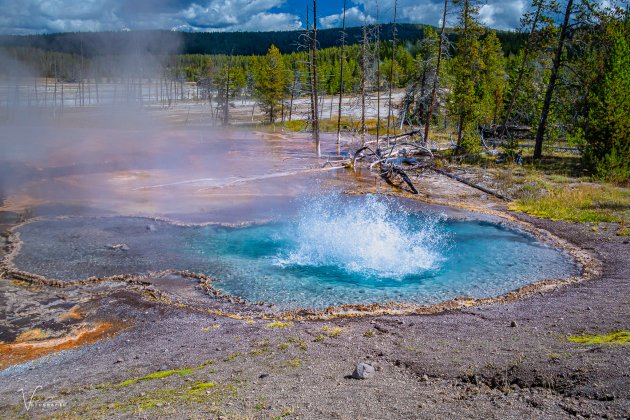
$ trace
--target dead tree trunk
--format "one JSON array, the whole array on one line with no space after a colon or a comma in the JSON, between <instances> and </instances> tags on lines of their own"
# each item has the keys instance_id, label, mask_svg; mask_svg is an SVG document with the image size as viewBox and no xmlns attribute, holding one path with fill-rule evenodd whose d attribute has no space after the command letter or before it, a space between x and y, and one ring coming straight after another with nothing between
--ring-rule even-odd
<instances>
[{"instance_id":1,"label":"dead tree trunk","mask_svg":"<svg viewBox=\"0 0 630 420\"><path fill-rule=\"evenodd\" d=\"M390 126L391 117L392 111L392 99L393 79L395 62L396 46L396 32L397 4L397 0L395 0L394 3L393 28L392 33L392 53L390 67L389 81L388 104L387 127L387 146L389 146ZM395 133L395 126L394 128L394 135Z\"/></svg>"},{"instance_id":2,"label":"dead tree trunk","mask_svg":"<svg viewBox=\"0 0 630 420\"><path fill-rule=\"evenodd\" d=\"M562 58L562 53L573 5L573 0L568 0L565 13L564 18L554 59L551 76L548 84L536 136L533 159L540 159L542 155L542 147L546 126L547 120L556 83Z\"/></svg>"},{"instance_id":3,"label":"dead tree trunk","mask_svg":"<svg viewBox=\"0 0 630 420\"><path fill-rule=\"evenodd\" d=\"M380 137L380 86L381 82L380 75L380 26L377 22L376 31L376 45L375 52L377 69L376 67L377 78L376 83L377 105L377 116L376 127L377 149L378 147L378 140ZM378 2L377 5L377 14L376 21L379 22Z\"/></svg>"},{"instance_id":4,"label":"dead tree trunk","mask_svg":"<svg viewBox=\"0 0 630 420\"><path fill-rule=\"evenodd\" d=\"M227 72L226 82L225 89L225 96L223 106L223 125L229 125L229 107L230 85L231 81L230 78L231 74L232 58L231 54L228 61Z\"/></svg>"},{"instance_id":5,"label":"dead tree trunk","mask_svg":"<svg viewBox=\"0 0 630 420\"><path fill-rule=\"evenodd\" d=\"M314 107L313 112L314 116L313 125L313 136L316 146L316 151L318 156L321 154L319 132L318 95L317 70L317 23L316 0L313 0L313 25L312 48L312 63L311 63L313 79L312 80L313 102Z\"/></svg>"},{"instance_id":6,"label":"dead tree trunk","mask_svg":"<svg viewBox=\"0 0 630 420\"><path fill-rule=\"evenodd\" d=\"M496 197L506 201L513 201L510 198L501 194L474 183L463 178L435 167L430 168L435 172L441 174L464 184L470 186L488 194L490 194Z\"/></svg>"},{"instance_id":7,"label":"dead tree trunk","mask_svg":"<svg viewBox=\"0 0 630 420\"><path fill-rule=\"evenodd\" d=\"M429 135L430 123L432 116L437 93L439 86L439 78L441 66L443 43L447 10L448 8L448 0L444 0L442 19L440 33L438 43L438 53L436 66L434 79L429 103L427 113L425 118L424 133L424 141L428 143Z\"/></svg>"},{"instance_id":8,"label":"dead tree trunk","mask_svg":"<svg viewBox=\"0 0 630 420\"><path fill-rule=\"evenodd\" d=\"M518 74L506 112L500 134L503 135L506 133L506 127L510 118L522 80L524 76L529 54L531 49L532 38L537 26L541 10L540 4L536 10L536 11L523 53L523 57L521 63Z\"/></svg>"},{"instance_id":9,"label":"dead tree trunk","mask_svg":"<svg viewBox=\"0 0 630 420\"><path fill-rule=\"evenodd\" d=\"M341 116L342 108L343 88L343 84L345 53L345 29L346 7L346 0L344 0L343 7L342 29L341 34L341 46L340 69L340 77L339 100L338 108L337 129L337 144L340 144L341 130Z\"/></svg>"},{"instance_id":10,"label":"dead tree trunk","mask_svg":"<svg viewBox=\"0 0 630 420\"><path fill-rule=\"evenodd\" d=\"M365 89L367 73L367 22L365 22L363 26L363 41L361 59L361 77L360 81L361 99L361 142L363 146L365 139L366 130L365 111L365 101L366 89Z\"/></svg>"}]
</instances>

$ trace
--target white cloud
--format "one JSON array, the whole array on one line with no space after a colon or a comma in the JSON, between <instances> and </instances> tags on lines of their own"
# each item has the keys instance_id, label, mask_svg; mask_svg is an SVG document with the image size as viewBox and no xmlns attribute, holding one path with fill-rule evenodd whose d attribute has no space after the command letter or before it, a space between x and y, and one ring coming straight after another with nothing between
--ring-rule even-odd
<instances>
[{"instance_id":1,"label":"white cloud","mask_svg":"<svg viewBox=\"0 0 630 420\"><path fill-rule=\"evenodd\" d=\"M265 30L283 30L298 29L304 26L299 17L301 13L290 10L285 4L288 0L0 0L0 33L23 34L68 31L98 31L103 30L176 28L191 31ZM480 9L480 21L486 25L502 29L513 29L519 26L519 19L526 6L525 0L488 0ZM366 21L373 24L377 18L384 23L393 21L394 0L350 0L346 15L346 26L360 26ZM439 26L444 0L397 0L397 18L399 22L425 23ZM319 24L324 28L341 27L342 11L319 18ZM452 26L455 16L454 6L449 2L451 10L447 23Z\"/></svg>"},{"instance_id":2,"label":"white cloud","mask_svg":"<svg viewBox=\"0 0 630 420\"><path fill-rule=\"evenodd\" d=\"M501 3L490 3L482 5L479 10L479 21L484 25L497 29L514 29L517 25L518 21L514 22L507 19L509 17L520 17L525 10L525 3L521 0Z\"/></svg>"},{"instance_id":3,"label":"white cloud","mask_svg":"<svg viewBox=\"0 0 630 420\"><path fill-rule=\"evenodd\" d=\"M302 26L299 17L293 14L271 11L282 5L285 0L133 0L54 0L0 0L0 8L3 12L0 18L0 33L25 34L48 32L119 30L124 28L135 29L173 29L193 31L257 30L283 30L298 29Z\"/></svg>"},{"instance_id":4,"label":"white cloud","mask_svg":"<svg viewBox=\"0 0 630 420\"><path fill-rule=\"evenodd\" d=\"M359 26L363 25L365 23L371 24L376 22L376 19L368 14L365 14L359 7L355 6L346 10L346 27ZM319 19L319 23L322 28L342 27L343 18L343 9L340 13L323 17Z\"/></svg>"},{"instance_id":5,"label":"white cloud","mask_svg":"<svg viewBox=\"0 0 630 420\"><path fill-rule=\"evenodd\" d=\"M497 29L514 29L518 27L520 18L525 8L525 0L486 0L480 9L480 22ZM444 1L440 0L397 0L397 21L401 22L430 24L436 26L441 23ZM355 3L372 16L376 16L378 9L379 20L384 23L393 21L394 5L394 0L355 0ZM451 2L449 2L449 12L447 16L447 25L455 25L457 11Z\"/></svg>"}]
</instances>

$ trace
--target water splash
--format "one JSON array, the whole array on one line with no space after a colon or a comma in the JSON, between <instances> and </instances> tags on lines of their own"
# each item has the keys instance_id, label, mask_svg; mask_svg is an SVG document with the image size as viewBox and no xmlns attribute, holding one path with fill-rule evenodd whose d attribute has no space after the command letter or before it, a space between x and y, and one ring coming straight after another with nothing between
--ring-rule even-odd
<instances>
[{"instance_id":1,"label":"water splash","mask_svg":"<svg viewBox=\"0 0 630 420\"><path fill-rule=\"evenodd\" d=\"M441 254L447 246L448 235L440 226L440 215L413 215L401 209L400 204L386 198L368 195L361 200L345 198L335 194L306 199L303 208L294 224L292 235L293 249L276 259L276 264L282 266L339 266L349 273L400 279L409 275L416 275L438 268L443 259Z\"/></svg>"}]
</instances>

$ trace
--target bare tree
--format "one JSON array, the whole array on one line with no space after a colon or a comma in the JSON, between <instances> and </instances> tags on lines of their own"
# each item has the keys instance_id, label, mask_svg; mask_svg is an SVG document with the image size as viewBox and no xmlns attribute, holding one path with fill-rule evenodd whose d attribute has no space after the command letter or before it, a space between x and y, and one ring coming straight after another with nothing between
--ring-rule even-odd
<instances>
[{"instance_id":1,"label":"bare tree","mask_svg":"<svg viewBox=\"0 0 630 420\"><path fill-rule=\"evenodd\" d=\"M573 0L568 0L561 29L557 47L553 63L551 74L547 88L540 119L536 135L535 145L533 159L540 159L542 156L542 147L546 126L547 120L556 83L558 76L561 63L564 44L566 37L573 5Z\"/></svg>"},{"instance_id":2,"label":"bare tree","mask_svg":"<svg viewBox=\"0 0 630 420\"><path fill-rule=\"evenodd\" d=\"M443 53L443 48L445 44L444 39L446 37L445 32L446 17L448 8L448 0L444 0L441 27L438 41L437 60L434 79L427 111L424 123L424 139L425 143L428 142L431 117L432 117L438 89L439 89L441 64Z\"/></svg>"},{"instance_id":3,"label":"bare tree","mask_svg":"<svg viewBox=\"0 0 630 420\"><path fill-rule=\"evenodd\" d=\"M544 14L544 10L549 7L547 4L548 0L533 0L532 5L535 9L533 13L527 14L522 18L523 24L531 23L526 43L523 50L523 54L518 73L517 78L512 89L511 97L507 107L500 133L503 135L507 133L507 124L509 123L516 100L520 90L527 67L529 59L529 55L534 47L536 35L538 29L538 25L542 19L544 25L545 20L550 20L545 18Z\"/></svg>"},{"instance_id":4,"label":"bare tree","mask_svg":"<svg viewBox=\"0 0 630 420\"><path fill-rule=\"evenodd\" d=\"M346 0L344 0L343 7L342 29L341 34L341 46L340 69L340 76L339 99L338 109L337 130L337 144L340 144L341 130L341 122L342 104L344 83L344 72L345 50L345 43L346 35L345 31L346 9Z\"/></svg>"},{"instance_id":5,"label":"bare tree","mask_svg":"<svg viewBox=\"0 0 630 420\"><path fill-rule=\"evenodd\" d=\"M392 54L390 66L389 79L388 105L387 126L387 146L391 145L390 144L390 125L392 110L392 96L393 82L394 70L396 59L395 57L396 53L396 29L397 7L397 0L395 0L394 3L393 26L392 33ZM395 126L394 128L394 135L395 133Z\"/></svg>"},{"instance_id":6,"label":"bare tree","mask_svg":"<svg viewBox=\"0 0 630 420\"><path fill-rule=\"evenodd\" d=\"M366 89L367 67L367 60L368 36L367 17L362 28L363 41L362 39L361 60L361 76L360 80L361 102L361 140L362 146L365 142L366 126L365 110L366 104Z\"/></svg>"},{"instance_id":7,"label":"bare tree","mask_svg":"<svg viewBox=\"0 0 630 420\"><path fill-rule=\"evenodd\" d=\"M316 146L317 153L318 157L321 153L319 133L318 95L317 78L317 23L316 0L313 0L313 30L311 56L312 80L313 114L312 131Z\"/></svg>"}]
</instances>

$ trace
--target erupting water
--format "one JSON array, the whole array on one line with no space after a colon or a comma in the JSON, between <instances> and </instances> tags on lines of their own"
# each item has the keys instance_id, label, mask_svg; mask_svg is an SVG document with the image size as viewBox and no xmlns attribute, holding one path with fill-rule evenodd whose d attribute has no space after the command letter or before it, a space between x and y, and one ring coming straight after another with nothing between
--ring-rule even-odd
<instances>
[{"instance_id":1,"label":"erupting water","mask_svg":"<svg viewBox=\"0 0 630 420\"><path fill-rule=\"evenodd\" d=\"M280 256L276 262L281 266L337 266L352 274L398 278L402 278L407 275L420 274L430 269L436 269L441 260L440 253L446 246L445 230L438 228L438 216L424 215L412 221L411 215L392 202L372 195L367 196L359 202L344 200L336 195L306 200L304 209L292 224L289 250L286 256Z\"/></svg>"}]
</instances>

